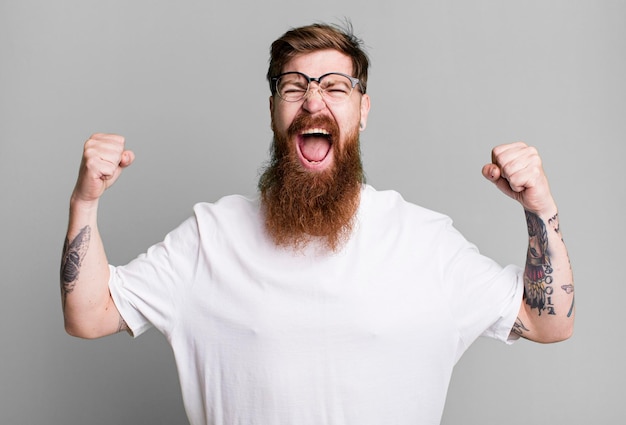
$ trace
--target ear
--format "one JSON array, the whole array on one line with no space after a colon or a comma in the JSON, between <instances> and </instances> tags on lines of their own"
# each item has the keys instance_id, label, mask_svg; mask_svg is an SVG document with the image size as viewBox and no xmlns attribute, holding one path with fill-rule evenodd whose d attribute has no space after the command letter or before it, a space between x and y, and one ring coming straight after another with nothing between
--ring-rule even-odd
<instances>
[{"instance_id":1,"label":"ear","mask_svg":"<svg viewBox=\"0 0 626 425\"><path fill-rule=\"evenodd\" d=\"M270 127L274 132L274 97L270 95L269 100L270 120Z\"/></svg>"},{"instance_id":2,"label":"ear","mask_svg":"<svg viewBox=\"0 0 626 425\"><path fill-rule=\"evenodd\" d=\"M360 113L361 117L360 118L360 131L366 130L365 129L367 125L367 120L370 108L370 99L369 95L365 94L361 97Z\"/></svg>"}]
</instances>

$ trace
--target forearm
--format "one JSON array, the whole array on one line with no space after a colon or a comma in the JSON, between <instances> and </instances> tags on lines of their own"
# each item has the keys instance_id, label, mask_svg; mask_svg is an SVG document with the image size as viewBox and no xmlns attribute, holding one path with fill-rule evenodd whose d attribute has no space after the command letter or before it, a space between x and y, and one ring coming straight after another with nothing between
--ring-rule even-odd
<instances>
[{"instance_id":1,"label":"forearm","mask_svg":"<svg viewBox=\"0 0 626 425\"><path fill-rule=\"evenodd\" d=\"M524 301L516 327L514 331L527 338L543 342L559 341L567 338L572 334L574 315L574 291L572 270L566 247L560 229L556 207L552 211L541 214L525 211L529 235L529 243L526 264L524 272Z\"/></svg>"},{"instance_id":2,"label":"forearm","mask_svg":"<svg viewBox=\"0 0 626 425\"><path fill-rule=\"evenodd\" d=\"M73 199L70 203L70 213L67 236L63 250L60 276L62 303L66 331L72 335L84 337L94 337L110 333L111 324L107 312L112 307L108 286L109 272L107 259L97 225L97 201L90 203L82 203Z\"/></svg>"},{"instance_id":3,"label":"forearm","mask_svg":"<svg viewBox=\"0 0 626 425\"><path fill-rule=\"evenodd\" d=\"M88 338L93 338L110 334L127 329L111 297L108 286L109 274L108 262L98 230L97 223L98 202L103 193L117 180L123 169L129 166L134 160L134 153L124 149L125 139L120 135L98 133L93 135L85 143L79 174L70 203L70 215L67 236L63 251L60 277L62 302L66 331L73 335Z\"/></svg>"},{"instance_id":4,"label":"forearm","mask_svg":"<svg viewBox=\"0 0 626 425\"><path fill-rule=\"evenodd\" d=\"M524 297L517 320L511 332L529 339L540 342L554 342L569 338L573 330L574 308L574 292L572 271L567 251L560 231L557 207L551 194L547 178L543 169L541 160L536 149L521 142L496 146L492 151L492 162L483 167L483 175L490 180L505 194L520 203L525 209L529 236L529 244L524 276Z\"/></svg>"}]
</instances>

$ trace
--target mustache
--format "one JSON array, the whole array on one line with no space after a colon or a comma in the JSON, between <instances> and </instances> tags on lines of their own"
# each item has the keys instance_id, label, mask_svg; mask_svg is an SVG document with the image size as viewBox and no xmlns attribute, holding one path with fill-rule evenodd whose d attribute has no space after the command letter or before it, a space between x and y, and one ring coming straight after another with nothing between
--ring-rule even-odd
<instances>
[{"instance_id":1,"label":"mustache","mask_svg":"<svg viewBox=\"0 0 626 425\"><path fill-rule=\"evenodd\" d=\"M291 138L301 134L304 130L312 128L322 128L329 132L331 137L331 141L338 140L340 131L336 121L326 115L313 117L306 114L301 114L296 116L290 125L287 130L287 136Z\"/></svg>"}]
</instances>

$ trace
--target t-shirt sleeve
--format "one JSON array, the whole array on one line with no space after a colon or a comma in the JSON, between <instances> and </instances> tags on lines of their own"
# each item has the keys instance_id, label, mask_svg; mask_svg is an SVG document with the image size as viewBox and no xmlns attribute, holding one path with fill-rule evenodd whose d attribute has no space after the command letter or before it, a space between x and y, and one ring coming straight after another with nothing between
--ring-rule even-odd
<instances>
[{"instance_id":1,"label":"t-shirt sleeve","mask_svg":"<svg viewBox=\"0 0 626 425\"><path fill-rule=\"evenodd\" d=\"M167 235L163 241L149 248L146 253L142 254L125 266L109 266L110 270L109 288L117 308L134 336L138 336L153 326L163 333L167 335L177 322L177 309L186 286L192 284L198 257L199 238L196 217L191 217Z\"/></svg>"},{"instance_id":2,"label":"t-shirt sleeve","mask_svg":"<svg viewBox=\"0 0 626 425\"><path fill-rule=\"evenodd\" d=\"M522 269L513 265L503 267L493 260L480 254L476 246L467 241L452 225L451 220L443 233L448 247L445 254L444 283L450 302L451 314L455 319L466 349L478 336L487 336L510 344L516 339L509 337L522 302L523 286Z\"/></svg>"}]
</instances>

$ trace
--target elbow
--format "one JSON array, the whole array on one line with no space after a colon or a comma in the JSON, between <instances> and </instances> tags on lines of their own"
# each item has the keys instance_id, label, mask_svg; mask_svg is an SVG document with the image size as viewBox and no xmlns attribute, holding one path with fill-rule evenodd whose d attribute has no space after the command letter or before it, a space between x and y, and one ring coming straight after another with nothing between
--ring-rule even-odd
<instances>
[{"instance_id":1,"label":"elbow","mask_svg":"<svg viewBox=\"0 0 626 425\"><path fill-rule=\"evenodd\" d=\"M573 335L573 331L568 331L570 332L565 332L551 335L547 337L544 339L538 341L538 342L546 344L550 344L562 342L568 340Z\"/></svg>"},{"instance_id":2,"label":"elbow","mask_svg":"<svg viewBox=\"0 0 626 425\"><path fill-rule=\"evenodd\" d=\"M115 329L113 324L111 323L114 319L115 315L110 308L109 304L76 303L72 304L69 303L63 306L64 331L69 335L77 338L88 339L97 339L114 333Z\"/></svg>"},{"instance_id":3,"label":"elbow","mask_svg":"<svg viewBox=\"0 0 626 425\"><path fill-rule=\"evenodd\" d=\"M573 336L574 330L574 312L572 311L565 320L562 321L560 326L557 327L554 337L552 342L561 342L569 339Z\"/></svg>"},{"instance_id":4,"label":"elbow","mask_svg":"<svg viewBox=\"0 0 626 425\"><path fill-rule=\"evenodd\" d=\"M574 330L573 321L570 321L569 325L564 327L556 336L553 342L561 342L569 339L573 336Z\"/></svg>"},{"instance_id":5,"label":"elbow","mask_svg":"<svg viewBox=\"0 0 626 425\"><path fill-rule=\"evenodd\" d=\"M563 325L552 329L548 332L544 334L538 335L537 338L533 339L536 342L547 344L562 342L572 337L574 330L573 321L569 321L569 323Z\"/></svg>"},{"instance_id":6,"label":"elbow","mask_svg":"<svg viewBox=\"0 0 626 425\"><path fill-rule=\"evenodd\" d=\"M102 335L96 332L96 330L87 326L83 326L73 321L71 321L65 318L64 329L67 334L73 337L84 339L96 339L101 337Z\"/></svg>"},{"instance_id":7,"label":"elbow","mask_svg":"<svg viewBox=\"0 0 626 425\"><path fill-rule=\"evenodd\" d=\"M79 327L69 323L66 320L64 327L66 334L73 337L87 339L91 339L87 333Z\"/></svg>"}]
</instances>

